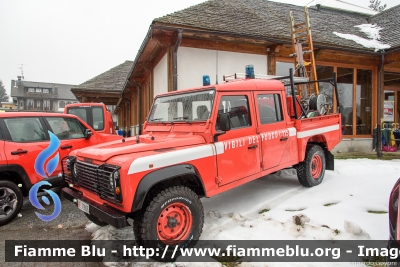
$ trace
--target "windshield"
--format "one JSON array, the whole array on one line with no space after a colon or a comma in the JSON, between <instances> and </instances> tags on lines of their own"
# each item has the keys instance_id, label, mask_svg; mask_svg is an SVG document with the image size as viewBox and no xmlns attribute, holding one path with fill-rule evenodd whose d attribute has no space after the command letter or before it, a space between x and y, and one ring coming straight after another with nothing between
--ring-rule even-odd
<instances>
[{"instance_id":1,"label":"windshield","mask_svg":"<svg viewBox=\"0 0 400 267\"><path fill-rule=\"evenodd\" d=\"M162 122L185 121L207 120L210 116L212 111L212 107L214 102L215 90L208 90L197 92L189 93L159 97L156 98L150 113L148 120L148 122Z\"/></svg>"}]
</instances>

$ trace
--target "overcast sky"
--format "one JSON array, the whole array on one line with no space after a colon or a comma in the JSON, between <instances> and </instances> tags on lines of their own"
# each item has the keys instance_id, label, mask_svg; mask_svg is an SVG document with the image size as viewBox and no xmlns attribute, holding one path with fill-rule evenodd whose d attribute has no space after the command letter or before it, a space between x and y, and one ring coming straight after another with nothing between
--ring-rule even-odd
<instances>
[{"instance_id":1,"label":"overcast sky","mask_svg":"<svg viewBox=\"0 0 400 267\"><path fill-rule=\"evenodd\" d=\"M70 84L78 85L122 63L126 60L134 60L141 44L153 19L188 7L205 1L202 0L148 0L142 1L128 0L0 0L0 78L10 96L11 81L21 74L22 63L25 80L31 81ZM304 5L312 0L282 0L281 2ZM370 0L346 0L356 4L367 7ZM382 0L389 8L397 4L399 0Z\"/></svg>"}]
</instances>

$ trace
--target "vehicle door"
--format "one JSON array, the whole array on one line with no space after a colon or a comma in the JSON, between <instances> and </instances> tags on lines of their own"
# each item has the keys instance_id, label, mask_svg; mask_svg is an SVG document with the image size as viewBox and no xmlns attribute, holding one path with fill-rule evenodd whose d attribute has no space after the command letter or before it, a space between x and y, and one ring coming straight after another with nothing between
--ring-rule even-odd
<instances>
[{"instance_id":1,"label":"vehicle door","mask_svg":"<svg viewBox=\"0 0 400 267\"><path fill-rule=\"evenodd\" d=\"M262 165L264 170L269 169L290 161L290 151L289 132L286 125L282 111L282 103L281 92L277 91L275 92L269 91L267 92L256 92L255 97L257 105L256 108L258 117L259 131L261 139L261 149Z\"/></svg>"},{"instance_id":2,"label":"vehicle door","mask_svg":"<svg viewBox=\"0 0 400 267\"><path fill-rule=\"evenodd\" d=\"M67 111L68 114L72 114L77 116L85 122L97 132L101 133L112 134L113 132L113 127L112 118L110 123L106 118L108 114L103 114L106 112L102 106L87 106L77 107L69 107ZM111 117L111 113L109 116Z\"/></svg>"},{"instance_id":3,"label":"vehicle door","mask_svg":"<svg viewBox=\"0 0 400 267\"><path fill-rule=\"evenodd\" d=\"M71 151L82 148L92 145L97 144L97 137L93 136L86 140L84 133L86 128L78 119L74 118L65 117L59 116L50 116L48 117L44 117L44 121L52 132L60 141L60 159L62 159L67 156L68 156Z\"/></svg>"},{"instance_id":4,"label":"vehicle door","mask_svg":"<svg viewBox=\"0 0 400 267\"><path fill-rule=\"evenodd\" d=\"M49 137L45 125L40 117L16 117L12 118L3 118L0 122L1 130L4 136L4 153L7 159L8 166L17 165L23 167L29 177L32 184L36 183L43 179L43 178L36 173L34 166L37 156L38 158L39 153L46 149L49 145ZM61 167L60 164L52 174L47 174L48 178L54 174L61 173Z\"/></svg>"},{"instance_id":5,"label":"vehicle door","mask_svg":"<svg viewBox=\"0 0 400 267\"><path fill-rule=\"evenodd\" d=\"M7 164L7 162L6 158L4 154L4 143L5 143L2 132L1 131L1 126L0 129L0 166L3 165L3 166Z\"/></svg>"},{"instance_id":6,"label":"vehicle door","mask_svg":"<svg viewBox=\"0 0 400 267\"><path fill-rule=\"evenodd\" d=\"M220 94L217 100L219 104L218 113L228 113L230 118L231 125L231 129L225 133L218 136L217 149L217 168L218 178L220 182L219 185L223 185L249 176L261 172L260 161L260 147L259 145L260 139L256 132L256 124L251 115L255 113L250 109L253 109L251 93L241 93L224 93ZM219 130L218 125L216 125L218 132Z\"/></svg>"}]
</instances>

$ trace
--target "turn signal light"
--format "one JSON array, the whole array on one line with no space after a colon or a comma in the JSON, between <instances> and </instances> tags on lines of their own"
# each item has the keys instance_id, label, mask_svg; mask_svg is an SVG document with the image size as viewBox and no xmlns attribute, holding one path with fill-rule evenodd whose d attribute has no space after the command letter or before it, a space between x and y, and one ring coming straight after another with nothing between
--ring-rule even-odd
<instances>
[{"instance_id":1,"label":"turn signal light","mask_svg":"<svg viewBox=\"0 0 400 267\"><path fill-rule=\"evenodd\" d=\"M115 192L118 196L121 192L121 191L120 187L116 187L115 190Z\"/></svg>"}]
</instances>

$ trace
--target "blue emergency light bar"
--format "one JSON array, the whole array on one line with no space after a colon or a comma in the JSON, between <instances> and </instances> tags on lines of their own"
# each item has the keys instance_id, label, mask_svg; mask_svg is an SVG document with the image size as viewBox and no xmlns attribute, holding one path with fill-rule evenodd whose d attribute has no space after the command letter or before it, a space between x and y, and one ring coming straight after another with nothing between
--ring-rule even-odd
<instances>
[{"instance_id":1,"label":"blue emergency light bar","mask_svg":"<svg viewBox=\"0 0 400 267\"><path fill-rule=\"evenodd\" d=\"M209 86L210 84L210 79L209 75L204 75L203 78L203 86Z\"/></svg>"},{"instance_id":2,"label":"blue emergency light bar","mask_svg":"<svg viewBox=\"0 0 400 267\"><path fill-rule=\"evenodd\" d=\"M246 65L245 70L245 77L247 78L254 79L255 77L254 70L254 66L252 65Z\"/></svg>"}]
</instances>

